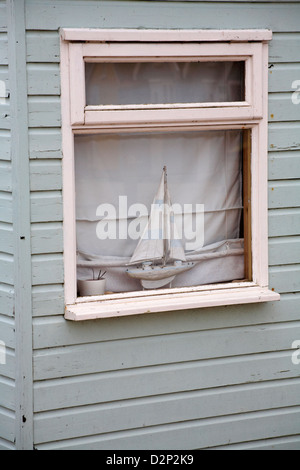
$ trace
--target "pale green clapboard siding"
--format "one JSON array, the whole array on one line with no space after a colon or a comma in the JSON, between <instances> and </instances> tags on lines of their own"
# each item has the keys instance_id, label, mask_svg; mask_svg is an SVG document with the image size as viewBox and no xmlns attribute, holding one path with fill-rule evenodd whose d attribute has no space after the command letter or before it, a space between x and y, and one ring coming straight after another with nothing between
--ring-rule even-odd
<instances>
[{"instance_id":1,"label":"pale green clapboard siding","mask_svg":"<svg viewBox=\"0 0 300 470\"><path fill-rule=\"evenodd\" d=\"M28 88L28 95L31 96L40 95L45 96L50 95L60 95L60 70L58 64L48 64L30 63L27 68Z\"/></svg>"},{"instance_id":2,"label":"pale green clapboard siding","mask_svg":"<svg viewBox=\"0 0 300 470\"><path fill-rule=\"evenodd\" d=\"M294 59L291 63L274 63L270 64L269 77L269 92L291 92L293 83L295 81L295 77L299 77L300 73L300 65L294 61L298 59ZM295 90L295 88L292 89Z\"/></svg>"},{"instance_id":3,"label":"pale green clapboard siding","mask_svg":"<svg viewBox=\"0 0 300 470\"><path fill-rule=\"evenodd\" d=\"M0 159L0 191L11 193L12 191L12 170L11 163L6 161L1 161Z\"/></svg>"},{"instance_id":4,"label":"pale green clapboard siding","mask_svg":"<svg viewBox=\"0 0 300 470\"><path fill-rule=\"evenodd\" d=\"M0 411L1 427L0 426L1 434L1 438L9 443L12 443L14 439L15 433L15 417L13 412L5 408L0 407ZM3 448L5 448L4 443L3 441L2 444ZM7 445L6 443L6 447L8 447Z\"/></svg>"},{"instance_id":5,"label":"pale green clapboard siding","mask_svg":"<svg viewBox=\"0 0 300 470\"><path fill-rule=\"evenodd\" d=\"M1 314L12 317L14 316L14 286L5 284L4 283L0 283L0 310Z\"/></svg>"},{"instance_id":6,"label":"pale green clapboard siding","mask_svg":"<svg viewBox=\"0 0 300 470\"><path fill-rule=\"evenodd\" d=\"M283 180L300 179L300 151L288 151L286 152L276 152L270 153L269 160L269 180Z\"/></svg>"},{"instance_id":7,"label":"pale green clapboard siding","mask_svg":"<svg viewBox=\"0 0 300 470\"><path fill-rule=\"evenodd\" d=\"M271 64L278 63L284 63L299 62L299 50L300 34L299 32L279 33L275 32L274 36L270 45L269 57L269 61ZM298 32L299 27L295 28Z\"/></svg>"},{"instance_id":8,"label":"pale green clapboard siding","mask_svg":"<svg viewBox=\"0 0 300 470\"><path fill-rule=\"evenodd\" d=\"M200 438L203 449L235 442L247 442L259 439L268 439L283 436L287 436L299 434L299 426L300 410L298 406L285 409L259 411L235 415L189 421L179 423L154 426L137 430L116 432L111 434L95 436L63 441L58 441L38 446L38 449L91 450L124 450L133 449L137 450L152 449L158 450L173 449L197 449Z\"/></svg>"},{"instance_id":9,"label":"pale green clapboard siding","mask_svg":"<svg viewBox=\"0 0 300 470\"><path fill-rule=\"evenodd\" d=\"M273 181L269 183L269 207L273 209L275 208L294 207L300 207L300 180L285 180L283 181Z\"/></svg>"},{"instance_id":10,"label":"pale green clapboard siding","mask_svg":"<svg viewBox=\"0 0 300 470\"><path fill-rule=\"evenodd\" d=\"M8 65L8 45L7 32L0 32L0 65Z\"/></svg>"},{"instance_id":11,"label":"pale green clapboard siding","mask_svg":"<svg viewBox=\"0 0 300 470\"><path fill-rule=\"evenodd\" d=\"M51 65L52 69L59 64L60 60L60 43L59 36L56 31L49 31L45 30L39 31L39 28L37 28L33 31L27 31L26 39L27 41L27 56L28 70L34 69L32 64L36 64L35 68L36 67L43 67L45 70L45 67ZM32 79L29 80L29 84L32 83Z\"/></svg>"},{"instance_id":12,"label":"pale green clapboard siding","mask_svg":"<svg viewBox=\"0 0 300 470\"><path fill-rule=\"evenodd\" d=\"M10 150L10 132L11 131L7 130L0 129L0 159L3 160L9 160L11 159Z\"/></svg>"},{"instance_id":13,"label":"pale green clapboard siding","mask_svg":"<svg viewBox=\"0 0 300 470\"><path fill-rule=\"evenodd\" d=\"M40 255L32 255L32 285L52 284L63 283L64 280L63 275L63 258L62 254L44 254Z\"/></svg>"},{"instance_id":14,"label":"pale green clapboard siding","mask_svg":"<svg viewBox=\"0 0 300 470\"><path fill-rule=\"evenodd\" d=\"M30 159L52 159L62 159L62 140L61 131L59 128L45 129L33 128L35 129L29 129L29 141Z\"/></svg>"},{"instance_id":15,"label":"pale green clapboard siding","mask_svg":"<svg viewBox=\"0 0 300 470\"><path fill-rule=\"evenodd\" d=\"M62 195L61 191L44 191L38 192L32 192L31 199L31 220L33 223L42 222L53 222L62 221Z\"/></svg>"},{"instance_id":16,"label":"pale green clapboard siding","mask_svg":"<svg viewBox=\"0 0 300 470\"><path fill-rule=\"evenodd\" d=\"M269 271L270 276L270 287L276 291L280 293L284 293L299 292L300 290L300 268L299 264L288 266L277 266L271 267ZM299 339L296 336L295 339Z\"/></svg>"},{"instance_id":17,"label":"pale green clapboard siding","mask_svg":"<svg viewBox=\"0 0 300 470\"><path fill-rule=\"evenodd\" d=\"M5 406L6 410L14 411L15 407L15 381L12 379L6 378L8 377L1 376L0 379L0 390L1 402L6 405Z\"/></svg>"},{"instance_id":18,"label":"pale green clapboard siding","mask_svg":"<svg viewBox=\"0 0 300 470\"><path fill-rule=\"evenodd\" d=\"M56 190L62 190L62 175L61 160L52 160L36 160L32 161L30 165L31 183L31 191Z\"/></svg>"},{"instance_id":19,"label":"pale green clapboard siding","mask_svg":"<svg viewBox=\"0 0 300 470\"><path fill-rule=\"evenodd\" d=\"M299 367L291 362L292 342L300 337L299 307L300 303L300 271L299 248L300 229L299 168L300 134L300 108L291 103L293 81L299 79L300 61L299 2L171 2L127 2L26 0L27 36L27 62L31 190L32 296L33 307L35 444L38 449L117 449L146 449L228 447L288 446L299 449L299 411ZM166 313L75 324L64 320L62 198L61 157L62 159L58 27L234 28L270 28L275 32L270 51L269 88L269 191L270 203L269 222L270 286L282 293L281 303L228 307L184 312ZM9 131L0 131L0 141L9 142ZM3 188L0 197L0 213L2 199L7 200L8 195ZM9 361L13 365L13 348Z\"/></svg>"},{"instance_id":20,"label":"pale green clapboard siding","mask_svg":"<svg viewBox=\"0 0 300 470\"><path fill-rule=\"evenodd\" d=\"M35 254L58 253L62 253L63 249L63 230L62 223L58 222L48 223L42 223L32 224L31 233L32 253Z\"/></svg>"},{"instance_id":21,"label":"pale green clapboard siding","mask_svg":"<svg viewBox=\"0 0 300 470\"><path fill-rule=\"evenodd\" d=\"M84 377L75 377L58 380L35 382L35 411L40 412L70 408L78 406L83 406L98 402L101 395L102 403L108 403L113 401L126 400L142 397L149 397L157 395L163 396L167 394L203 389L215 389L215 394L221 387L225 388L230 385L260 382L262 377L266 381L282 380L288 378L293 378L299 374L298 367L294 365L288 369L284 369L290 360L290 352L266 353L263 362L260 354L247 355L242 357L195 361L165 366L155 366L127 370L120 372L111 372L91 374Z\"/></svg>"},{"instance_id":22,"label":"pale green clapboard siding","mask_svg":"<svg viewBox=\"0 0 300 470\"><path fill-rule=\"evenodd\" d=\"M272 239L269 242L269 262L271 266L300 263L300 236L294 236L290 237L284 237Z\"/></svg>"},{"instance_id":23,"label":"pale green clapboard siding","mask_svg":"<svg viewBox=\"0 0 300 470\"><path fill-rule=\"evenodd\" d=\"M216 2L177 2L173 4L166 2L144 2L139 0L134 2L118 1L109 2L105 1L100 1L77 0L72 3L72 11L70 11L70 5L68 1L53 0L46 2L42 0L27 0L26 21L28 30L56 30L63 25L65 27L76 27L135 28L198 28L223 29L268 28L274 31L294 32L299 30L299 3L284 2L273 5L262 3L253 6L251 2L243 3L224 2L220 5Z\"/></svg>"},{"instance_id":24,"label":"pale green clapboard siding","mask_svg":"<svg viewBox=\"0 0 300 470\"><path fill-rule=\"evenodd\" d=\"M6 223L12 224L13 219L12 214L12 194L10 193L4 192L0 192L0 221Z\"/></svg>"},{"instance_id":25,"label":"pale green clapboard siding","mask_svg":"<svg viewBox=\"0 0 300 470\"><path fill-rule=\"evenodd\" d=\"M294 235L298 235L300 232L300 209L296 208L297 209L274 209L269 211L269 235L275 237Z\"/></svg>"},{"instance_id":26,"label":"pale green clapboard siding","mask_svg":"<svg viewBox=\"0 0 300 470\"><path fill-rule=\"evenodd\" d=\"M299 311L300 293L282 295L282 301L285 307L285 313L283 317L281 302L262 304L259 309L254 305L223 307L216 309L203 309L200 316L197 310L188 311L183 316L183 312L163 313L159 315L140 315L135 317L119 318L97 322L86 322L82 323L70 322L65 322L61 316L49 316L45 318L34 318L34 350L49 348L92 343L120 340L126 341L131 338L142 338L146 332L148 337L160 335L162 337L169 334L175 334L189 332L205 331L213 329L234 328L241 326L251 326L267 324L276 324L284 322L293 322L299 320Z\"/></svg>"},{"instance_id":27,"label":"pale green clapboard siding","mask_svg":"<svg viewBox=\"0 0 300 470\"><path fill-rule=\"evenodd\" d=\"M1 64L0 67L0 80L5 82L5 86L7 94L8 94L10 90L9 87L8 70L8 65L5 65Z\"/></svg>"},{"instance_id":28,"label":"pale green clapboard siding","mask_svg":"<svg viewBox=\"0 0 300 470\"><path fill-rule=\"evenodd\" d=\"M61 127L61 113L60 98L53 96L31 96L28 98L29 118L29 125L31 128L40 127L50 128L53 127Z\"/></svg>"},{"instance_id":29,"label":"pale green clapboard siding","mask_svg":"<svg viewBox=\"0 0 300 470\"><path fill-rule=\"evenodd\" d=\"M299 337L300 331L300 322L292 322L286 324L259 326L250 326L231 328L224 330L223 328L198 332L171 334L122 340L109 341L98 343L79 345L41 350L36 351L34 355L34 361L36 373L34 377L38 380L102 372L114 370L123 370L132 368L199 360L250 354L254 354L279 350L290 350L293 340Z\"/></svg>"},{"instance_id":30,"label":"pale green clapboard siding","mask_svg":"<svg viewBox=\"0 0 300 470\"><path fill-rule=\"evenodd\" d=\"M265 381L281 378L299 377L300 373L298 366L292 364L290 360L290 350L265 353L263 362L260 353L216 359L212 358L150 366L113 371L97 372L84 376L80 375L60 380L52 380L48 384L43 381L35 383L35 401L36 411L48 410L96 403L101 393L103 402L167 393L224 386L231 384ZM195 331L200 335L200 331L207 332L212 329L224 329L220 332L225 338L230 329L243 325L251 332L251 325L265 327L267 323L280 325L283 320L281 307L277 304L264 305L260 311L254 306L236 307L232 309L216 309L212 318L212 311L206 308L199 319L198 311L190 312L183 317L182 313L172 314L172 323L170 327L170 314L162 314L159 319L154 316L143 316L132 319L122 319L114 322L114 329L109 321L102 323L89 322L84 325L66 323L61 317L38 319L34 321L34 346L36 350L47 347L59 347L76 343L86 348L89 342L123 340L134 338L142 338L146 329L149 337L158 334L163 342L164 335ZM299 295L288 295L282 296L286 306L285 321L295 325L299 317ZM287 340L286 348L290 349L290 344Z\"/></svg>"},{"instance_id":31,"label":"pale green clapboard siding","mask_svg":"<svg viewBox=\"0 0 300 470\"><path fill-rule=\"evenodd\" d=\"M37 415L35 422L35 439L37 443L42 443L62 439L76 438L84 426L85 436L93 435L98 422L101 422L102 433L126 431L147 426L156 426L168 423L186 422L193 420L212 418L219 415L223 416L242 414L285 406L287 400L291 406L297 406L299 402L300 386L300 380L282 380L265 384L229 386L222 390L209 390L193 392L173 393L169 395L127 400L122 403L118 402L106 404L87 406L80 408L62 411L58 417L56 412L47 412ZM198 437L199 445L204 438ZM300 431L300 422L296 428Z\"/></svg>"},{"instance_id":32,"label":"pale green clapboard siding","mask_svg":"<svg viewBox=\"0 0 300 470\"><path fill-rule=\"evenodd\" d=\"M10 224L0 223L0 235L1 233L0 240L0 252L3 252L9 254L13 254L14 249L13 244L13 226Z\"/></svg>"},{"instance_id":33,"label":"pale green clapboard siding","mask_svg":"<svg viewBox=\"0 0 300 470\"><path fill-rule=\"evenodd\" d=\"M64 315L64 291L63 284L54 284L50 285L43 285L33 286L32 291L33 312L33 316L47 316Z\"/></svg>"},{"instance_id":34,"label":"pale green clapboard siding","mask_svg":"<svg viewBox=\"0 0 300 470\"><path fill-rule=\"evenodd\" d=\"M300 435L296 436L291 436L280 438L275 438L266 440L256 441L250 443L246 443L242 445L238 444L224 446L220 446L211 448L211 450L261 450L294 450L299 447L300 443Z\"/></svg>"},{"instance_id":35,"label":"pale green clapboard siding","mask_svg":"<svg viewBox=\"0 0 300 470\"><path fill-rule=\"evenodd\" d=\"M292 98L294 92L289 93L271 93L269 101L269 120L272 122L299 121L299 107L293 103Z\"/></svg>"}]
</instances>

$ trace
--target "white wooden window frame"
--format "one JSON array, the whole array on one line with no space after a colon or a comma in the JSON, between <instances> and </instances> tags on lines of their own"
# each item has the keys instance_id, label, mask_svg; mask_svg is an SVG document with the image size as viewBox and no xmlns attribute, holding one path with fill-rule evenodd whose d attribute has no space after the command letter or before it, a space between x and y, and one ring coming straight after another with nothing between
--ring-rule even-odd
<instances>
[{"instance_id":1,"label":"white wooden window frame","mask_svg":"<svg viewBox=\"0 0 300 470\"><path fill-rule=\"evenodd\" d=\"M62 100L64 234L65 288L65 319L77 321L101 318L226 305L253 303L280 300L280 295L268 289L268 207L267 184L268 84L268 42L272 37L272 32L265 30L220 31L206 30L131 30L61 29L61 66ZM252 282L235 282L194 287L132 292L77 299L76 256L75 181L74 162L74 134L131 131L143 132L148 130L231 129L251 129L251 206ZM85 62L196 61L245 61L245 101L230 103L204 103L162 105L96 106L86 106L85 75Z\"/></svg>"}]
</instances>

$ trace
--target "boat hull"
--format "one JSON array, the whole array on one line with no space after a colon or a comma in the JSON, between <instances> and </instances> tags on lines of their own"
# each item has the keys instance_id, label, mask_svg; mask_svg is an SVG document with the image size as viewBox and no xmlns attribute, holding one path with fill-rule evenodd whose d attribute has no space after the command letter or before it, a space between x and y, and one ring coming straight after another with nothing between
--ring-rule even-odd
<instances>
[{"instance_id":1,"label":"boat hull","mask_svg":"<svg viewBox=\"0 0 300 470\"><path fill-rule=\"evenodd\" d=\"M127 270L128 275L133 278L148 281L158 281L166 279L168 283L170 278L174 278L175 276L191 269L195 266L195 263L190 262L186 262L179 265L171 265L161 266L157 265L134 267Z\"/></svg>"}]
</instances>

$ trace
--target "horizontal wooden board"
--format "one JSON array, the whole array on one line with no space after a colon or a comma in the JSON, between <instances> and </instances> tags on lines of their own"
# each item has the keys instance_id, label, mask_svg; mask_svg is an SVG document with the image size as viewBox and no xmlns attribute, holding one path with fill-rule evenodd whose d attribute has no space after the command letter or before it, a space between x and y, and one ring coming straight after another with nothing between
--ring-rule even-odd
<instances>
[{"instance_id":1,"label":"horizontal wooden board","mask_svg":"<svg viewBox=\"0 0 300 470\"><path fill-rule=\"evenodd\" d=\"M300 33L300 32L293 32L291 33L282 33L274 34L273 39L270 43L269 56L269 63L280 63L299 62ZM299 27L293 31L299 31Z\"/></svg>"},{"instance_id":2,"label":"horizontal wooden board","mask_svg":"<svg viewBox=\"0 0 300 470\"><path fill-rule=\"evenodd\" d=\"M2 161L0 159L0 191L8 192L12 192L12 168L10 162Z\"/></svg>"},{"instance_id":3,"label":"horizontal wooden board","mask_svg":"<svg viewBox=\"0 0 300 470\"><path fill-rule=\"evenodd\" d=\"M2 252L12 254L14 253L14 249L13 230L13 225L11 224L6 224L0 223L0 252Z\"/></svg>"},{"instance_id":4,"label":"horizontal wooden board","mask_svg":"<svg viewBox=\"0 0 300 470\"><path fill-rule=\"evenodd\" d=\"M0 284L0 313L7 316L12 317L14 314L14 290L13 286L6 285L4 284Z\"/></svg>"},{"instance_id":5,"label":"horizontal wooden board","mask_svg":"<svg viewBox=\"0 0 300 470\"><path fill-rule=\"evenodd\" d=\"M27 67L28 93L29 96L42 95L60 95L60 70L58 64L29 64Z\"/></svg>"},{"instance_id":6,"label":"horizontal wooden board","mask_svg":"<svg viewBox=\"0 0 300 470\"><path fill-rule=\"evenodd\" d=\"M16 450L15 447L16 446L12 443L7 441L0 438L0 450L3 451L12 451Z\"/></svg>"},{"instance_id":7,"label":"horizontal wooden board","mask_svg":"<svg viewBox=\"0 0 300 470\"><path fill-rule=\"evenodd\" d=\"M270 153L269 160L269 180L300 179L300 151L287 151L285 152L274 152Z\"/></svg>"},{"instance_id":8,"label":"horizontal wooden board","mask_svg":"<svg viewBox=\"0 0 300 470\"><path fill-rule=\"evenodd\" d=\"M269 236L272 237L283 236L296 235L300 235L300 209L296 208L294 209L274 209L269 211Z\"/></svg>"},{"instance_id":9,"label":"horizontal wooden board","mask_svg":"<svg viewBox=\"0 0 300 470\"><path fill-rule=\"evenodd\" d=\"M300 394L300 383L298 379L260 384L228 387L215 390L188 392L155 397L143 398L108 404L91 406L58 412L41 413L35 416L34 427L35 443L41 443L61 439L74 438L81 434L84 427L85 436L103 433L142 428L156 425L244 413L288 406L299 406Z\"/></svg>"},{"instance_id":10,"label":"horizontal wooden board","mask_svg":"<svg viewBox=\"0 0 300 470\"><path fill-rule=\"evenodd\" d=\"M294 180L292 181L273 181L269 183L269 208L291 208L300 207L300 180Z\"/></svg>"},{"instance_id":11,"label":"horizontal wooden board","mask_svg":"<svg viewBox=\"0 0 300 470\"><path fill-rule=\"evenodd\" d=\"M44 97L34 97L32 96L28 98L29 122L29 127L35 128L36 127L42 128L57 127L61 127L61 105L59 97L52 97L48 96Z\"/></svg>"},{"instance_id":12,"label":"horizontal wooden board","mask_svg":"<svg viewBox=\"0 0 300 470\"><path fill-rule=\"evenodd\" d=\"M8 43L7 34L5 33L0 32L0 65L8 65Z\"/></svg>"},{"instance_id":13,"label":"horizontal wooden board","mask_svg":"<svg viewBox=\"0 0 300 470\"><path fill-rule=\"evenodd\" d=\"M283 266L271 267L269 270L269 286L277 292L282 294L283 293L300 292L300 265Z\"/></svg>"},{"instance_id":14,"label":"horizontal wooden board","mask_svg":"<svg viewBox=\"0 0 300 470\"><path fill-rule=\"evenodd\" d=\"M53 160L33 160L30 164L30 183L31 191L38 191L61 190L62 188L62 168L61 161Z\"/></svg>"},{"instance_id":15,"label":"horizontal wooden board","mask_svg":"<svg viewBox=\"0 0 300 470\"><path fill-rule=\"evenodd\" d=\"M300 121L300 105L293 104L293 93L273 93L269 95L269 121L271 122Z\"/></svg>"},{"instance_id":16,"label":"horizontal wooden board","mask_svg":"<svg viewBox=\"0 0 300 470\"><path fill-rule=\"evenodd\" d=\"M97 321L90 321L79 324L75 322L68 322L61 316L35 319L33 325L33 333L34 349L42 349L63 346L129 339L150 336L197 331L201 331L242 326L259 325L299 320L299 311L300 295L288 295L283 295L280 302L273 302L260 305L251 305L211 308L197 310L152 314L119 318Z\"/></svg>"},{"instance_id":17,"label":"horizontal wooden board","mask_svg":"<svg viewBox=\"0 0 300 470\"><path fill-rule=\"evenodd\" d=\"M0 340L5 342L6 347L13 349L15 348L15 324L14 320L6 316L0 315Z\"/></svg>"},{"instance_id":18,"label":"horizontal wooden board","mask_svg":"<svg viewBox=\"0 0 300 470\"><path fill-rule=\"evenodd\" d=\"M0 31L7 31L7 19L6 2L3 0L1 0L0 5Z\"/></svg>"},{"instance_id":19,"label":"horizontal wooden board","mask_svg":"<svg viewBox=\"0 0 300 470\"><path fill-rule=\"evenodd\" d=\"M62 158L62 138L60 129L40 129L36 128L29 130L29 142L30 158L33 159L52 159L50 158L57 159Z\"/></svg>"},{"instance_id":20,"label":"horizontal wooden board","mask_svg":"<svg viewBox=\"0 0 300 470\"><path fill-rule=\"evenodd\" d=\"M143 429L124 431L72 440L59 441L37 446L41 450L57 449L72 450L126 450L134 448L136 450L161 450L203 449L233 443L249 442L253 440L264 439L295 435L300 434L300 411L299 406L274 410L261 411L226 417L211 418L174 424L169 424Z\"/></svg>"},{"instance_id":21,"label":"horizontal wooden board","mask_svg":"<svg viewBox=\"0 0 300 470\"><path fill-rule=\"evenodd\" d=\"M4 102L1 106L0 123L0 131L5 130L10 130L11 126L11 113L10 109L9 100L5 100L5 104Z\"/></svg>"},{"instance_id":22,"label":"horizontal wooden board","mask_svg":"<svg viewBox=\"0 0 300 470\"><path fill-rule=\"evenodd\" d=\"M37 382L34 386L34 403L36 412L62 409L100 403L105 403L122 400L159 395L220 387L296 377L300 377L300 371L298 365L294 365L291 360L291 352L286 352L258 354L233 358L215 359L179 364L155 366L114 372Z\"/></svg>"},{"instance_id":23,"label":"horizontal wooden board","mask_svg":"<svg viewBox=\"0 0 300 470\"><path fill-rule=\"evenodd\" d=\"M8 66L6 65L0 65L0 81L5 83L3 91L3 83L1 83L1 98L9 98L10 90L9 81Z\"/></svg>"},{"instance_id":24,"label":"horizontal wooden board","mask_svg":"<svg viewBox=\"0 0 300 470\"><path fill-rule=\"evenodd\" d=\"M0 253L0 283L8 284L13 285L14 283L14 260L12 255L3 253Z\"/></svg>"},{"instance_id":25,"label":"horizontal wooden board","mask_svg":"<svg viewBox=\"0 0 300 470\"><path fill-rule=\"evenodd\" d=\"M278 450L276 451L285 450L300 450L300 436L291 436L280 438L276 438L265 440L255 441L248 443L236 444L217 447L211 448L211 450L227 450L231 451L236 450Z\"/></svg>"},{"instance_id":26,"label":"horizontal wooden board","mask_svg":"<svg viewBox=\"0 0 300 470\"><path fill-rule=\"evenodd\" d=\"M63 217L62 210L62 197L61 192L57 191L48 192L44 191L45 192L35 192L31 194L31 219L32 223L43 222L51 222L62 221Z\"/></svg>"},{"instance_id":27,"label":"horizontal wooden board","mask_svg":"<svg viewBox=\"0 0 300 470\"><path fill-rule=\"evenodd\" d=\"M291 87L295 81L299 80L300 72L300 63L280 63L278 64L273 64L269 66L269 92L290 92L295 89Z\"/></svg>"},{"instance_id":28,"label":"horizontal wooden board","mask_svg":"<svg viewBox=\"0 0 300 470\"><path fill-rule=\"evenodd\" d=\"M3 160L11 160L10 147L10 141L11 139L10 132L5 130L0 130L0 159Z\"/></svg>"},{"instance_id":29,"label":"horizontal wooden board","mask_svg":"<svg viewBox=\"0 0 300 470\"><path fill-rule=\"evenodd\" d=\"M62 255L56 254L49 254L45 255L32 255L32 285L44 285L55 284L64 282L64 278L63 259Z\"/></svg>"},{"instance_id":30,"label":"horizontal wooden board","mask_svg":"<svg viewBox=\"0 0 300 470\"><path fill-rule=\"evenodd\" d=\"M47 63L54 63L58 64L60 61L60 40L59 35L57 31L40 31L36 30L27 32L26 36L27 52L27 63L31 64L34 63L38 64Z\"/></svg>"},{"instance_id":31,"label":"horizontal wooden board","mask_svg":"<svg viewBox=\"0 0 300 470\"><path fill-rule=\"evenodd\" d=\"M13 349L7 348L6 348L6 363L4 364L0 363L0 376L2 376L8 379L15 379L16 371L15 351ZM1 424L1 420L0 418L0 422Z\"/></svg>"},{"instance_id":32,"label":"horizontal wooden board","mask_svg":"<svg viewBox=\"0 0 300 470\"><path fill-rule=\"evenodd\" d=\"M134 339L123 341L110 341L103 343L73 346L36 351L34 355L34 367L36 380L63 377L108 371L150 366L161 364L173 363L227 356L233 356L245 354L253 354L278 350L289 350L292 343L300 334L300 328L297 323L289 323L285 325L271 325L239 327L233 329L183 333Z\"/></svg>"},{"instance_id":33,"label":"horizontal wooden board","mask_svg":"<svg viewBox=\"0 0 300 470\"><path fill-rule=\"evenodd\" d=\"M15 408L15 384L14 380L8 379L6 377L2 376L0 378L0 389L1 403L3 407L9 410L14 410Z\"/></svg>"},{"instance_id":34,"label":"horizontal wooden board","mask_svg":"<svg viewBox=\"0 0 300 470\"><path fill-rule=\"evenodd\" d=\"M33 316L64 315L64 290L63 285L57 285L39 286L33 286L32 291L32 304Z\"/></svg>"},{"instance_id":35,"label":"horizontal wooden board","mask_svg":"<svg viewBox=\"0 0 300 470\"><path fill-rule=\"evenodd\" d=\"M191 2L186 3L146 2L115 1L111 2L101 1L97 2L91 1L62 2L58 0L52 0L51 3L46 3L42 0L29 0L26 4L26 24L28 30L56 30L60 27L78 27L132 28L189 28L206 29L208 24L211 29L269 29L273 31L297 31L299 27L298 21L300 9L300 5L293 3L285 5L277 4L270 8L269 4L259 3L254 9L251 4L243 3L236 3L234 7L234 15L232 15L232 4L222 3L216 9L215 4ZM70 15L70 5L72 5L72 15Z\"/></svg>"},{"instance_id":36,"label":"horizontal wooden board","mask_svg":"<svg viewBox=\"0 0 300 470\"><path fill-rule=\"evenodd\" d=\"M57 253L63 252L63 232L62 223L42 223L38 224L32 224L31 229L31 242L32 254L36 254Z\"/></svg>"},{"instance_id":37,"label":"horizontal wooden board","mask_svg":"<svg viewBox=\"0 0 300 470\"><path fill-rule=\"evenodd\" d=\"M283 237L276 239L271 239L269 242L269 262L270 266L279 265L283 265L299 263L300 265L300 236L295 236L293 237Z\"/></svg>"},{"instance_id":38,"label":"horizontal wooden board","mask_svg":"<svg viewBox=\"0 0 300 470\"><path fill-rule=\"evenodd\" d=\"M13 412L4 408L0 407L0 438L4 439L10 442L14 442L15 438L15 416Z\"/></svg>"},{"instance_id":39,"label":"horizontal wooden board","mask_svg":"<svg viewBox=\"0 0 300 470\"><path fill-rule=\"evenodd\" d=\"M277 151L296 150L300 150L300 123L296 122L287 122L283 123L269 123L269 151Z\"/></svg>"}]
</instances>

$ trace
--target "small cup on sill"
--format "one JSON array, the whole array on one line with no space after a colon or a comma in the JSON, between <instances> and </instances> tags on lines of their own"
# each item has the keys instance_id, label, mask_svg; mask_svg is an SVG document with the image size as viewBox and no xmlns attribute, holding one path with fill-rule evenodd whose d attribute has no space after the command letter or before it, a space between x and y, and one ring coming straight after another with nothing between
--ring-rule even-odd
<instances>
[{"instance_id":1,"label":"small cup on sill","mask_svg":"<svg viewBox=\"0 0 300 470\"><path fill-rule=\"evenodd\" d=\"M78 280L78 292L80 297L93 296L102 295L105 293L106 287L106 279L100 279L98 280Z\"/></svg>"}]
</instances>

